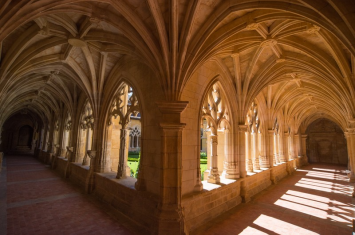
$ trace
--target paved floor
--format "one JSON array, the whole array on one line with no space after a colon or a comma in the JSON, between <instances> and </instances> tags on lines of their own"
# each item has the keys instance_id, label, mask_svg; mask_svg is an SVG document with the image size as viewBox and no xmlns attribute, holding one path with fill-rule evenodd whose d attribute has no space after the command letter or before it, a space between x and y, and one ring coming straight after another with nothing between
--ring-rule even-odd
<instances>
[{"instance_id":1,"label":"paved floor","mask_svg":"<svg viewBox=\"0 0 355 235\"><path fill-rule=\"evenodd\" d=\"M232 234L254 235L263 234L285 234L289 235L293 234L297 235L316 234L329 235L327 234L348 235L352 235L352 221L355 215L354 200L351 196L353 185L348 184L348 179L345 173L346 168L341 166L320 164L312 164L297 171L294 175L283 180L276 185L258 195L249 203L242 205L210 223L209 226L199 230L198 234L210 235L215 234L221 234L225 235Z\"/></svg>"},{"instance_id":2,"label":"paved floor","mask_svg":"<svg viewBox=\"0 0 355 235\"><path fill-rule=\"evenodd\" d=\"M126 226L123 226L126 222L119 221L109 214L109 210L100 203L89 196L84 194L75 187L62 179L47 167L31 156L7 156L6 160L7 167L3 169L1 177L2 190L7 192L5 196L0 194L3 204L6 199L6 206L0 204L0 215L2 221L7 221L7 224L0 224L0 234L6 234L6 229L8 235L34 235L76 234L93 234L97 235L102 234L108 235L113 234L134 234L133 231L128 230Z\"/></svg>"},{"instance_id":3,"label":"paved floor","mask_svg":"<svg viewBox=\"0 0 355 235\"><path fill-rule=\"evenodd\" d=\"M330 165L321 165L311 165L299 170L292 176L287 178L255 197L250 203L244 204L215 220L198 232L200 234L253 234L303 234L336 234L343 235L352 233L351 223L355 213L354 202L351 196L352 187L348 182L345 172L345 167ZM30 156L8 156L5 161L7 167L3 168L0 178L0 234L31 235L76 234L132 234L137 233L127 221L117 219L112 216L108 207L98 202L91 197L84 194L75 187L63 180L46 166Z\"/></svg>"}]
</instances>

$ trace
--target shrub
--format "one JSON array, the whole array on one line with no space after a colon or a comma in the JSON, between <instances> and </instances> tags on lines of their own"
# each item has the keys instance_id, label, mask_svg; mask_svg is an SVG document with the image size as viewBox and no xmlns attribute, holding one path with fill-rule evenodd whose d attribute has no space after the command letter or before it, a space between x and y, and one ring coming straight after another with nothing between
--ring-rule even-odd
<instances>
[{"instance_id":1,"label":"shrub","mask_svg":"<svg viewBox=\"0 0 355 235\"><path fill-rule=\"evenodd\" d=\"M207 153L205 152L200 152L200 158L203 159L207 159Z\"/></svg>"}]
</instances>

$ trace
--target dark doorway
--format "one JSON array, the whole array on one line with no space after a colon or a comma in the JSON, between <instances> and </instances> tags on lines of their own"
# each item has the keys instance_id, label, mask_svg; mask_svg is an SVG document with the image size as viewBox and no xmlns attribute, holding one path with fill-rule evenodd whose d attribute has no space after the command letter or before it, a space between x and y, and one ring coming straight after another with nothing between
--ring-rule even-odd
<instances>
[{"instance_id":1,"label":"dark doorway","mask_svg":"<svg viewBox=\"0 0 355 235\"><path fill-rule=\"evenodd\" d=\"M327 119L318 119L311 124L307 129L307 154L309 162L314 163L323 163L344 164L342 165L348 164L347 143L345 138L344 133L340 127L333 122Z\"/></svg>"},{"instance_id":2,"label":"dark doorway","mask_svg":"<svg viewBox=\"0 0 355 235\"><path fill-rule=\"evenodd\" d=\"M19 131L18 141L17 146L31 146L31 142L33 133L33 128L27 125L26 126L22 126Z\"/></svg>"}]
</instances>

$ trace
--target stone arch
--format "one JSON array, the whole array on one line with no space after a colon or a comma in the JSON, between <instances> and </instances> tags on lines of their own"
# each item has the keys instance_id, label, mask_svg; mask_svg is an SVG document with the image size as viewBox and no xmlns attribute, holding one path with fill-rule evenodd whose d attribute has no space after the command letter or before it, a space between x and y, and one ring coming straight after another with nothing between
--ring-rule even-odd
<instances>
[{"instance_id":1,"label":"stone arch","mask_svg":"<svg viewBox=\"0 0 355 235\"><path fill-rule=\"evenodd\" d=\"M227 178L234 178L235 170L235 165L233 165L232 159L232 129L230 117L230 107L229 102L220 82L216 80L211 82L206 90L202 100L203 100L200 111L200 122L205 129L203 131L207 133L207 169L204 174L204 179L211 183L220 183L220 174Z\"/></svg>"},{"instance_id":2,"label":"stone arch","mask_svg":"<svg viewBox=\"0 0 355 235\"><path fill-rule=\"evenodd\" d=\"M109 104L106 116L106 123L104 137L104 156L106 167L106 171L117 171L117 175L116 178L125 178L131 176L131 171L128 165L128 153L130 146L129 137L133 127L140 126L140 130L142 129L141 122L141 114L140 103L134 88L126 81L122 81L116 90L109 103ZM136 123L132 124L131 118L136 117Z\"/></svg>"}]
</instances>

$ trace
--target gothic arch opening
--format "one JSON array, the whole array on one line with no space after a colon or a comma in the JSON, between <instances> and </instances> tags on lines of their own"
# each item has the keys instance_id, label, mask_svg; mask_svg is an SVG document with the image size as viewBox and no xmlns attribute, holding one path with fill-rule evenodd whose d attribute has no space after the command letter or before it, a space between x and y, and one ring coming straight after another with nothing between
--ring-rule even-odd
<instances>
[{"instance_id":1,"label":"gothic arch opening","mask_svg":"<svg viewBox=\"0 0 355 235\"><path fill-rule=\"evenodd\" d=\"M216 82L208 88L203 101L201 109L201 119L200 124L201 124L200 143L201 144L200 163L204 163L206 155L207 161L207 168L200 177L210 183L220 183L220 174L227 178L230 172L230 164L233 164L231 146L232 140L231 125L229 113L229 108L227 98L223 91L219 82ZM203 168L202 164L200 164L200 168Z\"/></svg>"},{"instance_id":2,"label":"gothic arch opening","mask_svg":"<svg viewBox=\"0 0 355 235\"><path fill-rule=\"evenodd\" d=\"M348 164L347 142L345 138L344 133L340 127L335 123L327 119L323 118L315 121L309 125L306 131L307 135L307 140L306 145L308 160L311 163L321 163L344 164L342 165Z\"/></svg>"},{"instance_id":3,"label":"gothic arch opening","mask_svg":"<svg viewBox=\"0 0 355 235\"><path fill-rule=\"evenodd\" d=\"M31 143L33 132L33 128L27 125L20 127L18 134L18 138L17 147L24 147L26 146L31 147Z\"/></svg>"},{"instance_id":4,"label":"gothic arch opening","mask_svg":"<svg viewBox=\"0 0 355 235\"><path fill-rule=\"evenodd\" d=\"M121 178L132 177L137 178L138 176L141 148L142 144L141 143L142 128L141 121L141 113L137 96L132 86L124 82L119 87L114 95L108 110L107 124L105 134L105 150L106 170L110 172L117 172L116 178L121 179Z\"/></svg>"}]
</instances>

